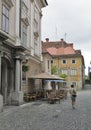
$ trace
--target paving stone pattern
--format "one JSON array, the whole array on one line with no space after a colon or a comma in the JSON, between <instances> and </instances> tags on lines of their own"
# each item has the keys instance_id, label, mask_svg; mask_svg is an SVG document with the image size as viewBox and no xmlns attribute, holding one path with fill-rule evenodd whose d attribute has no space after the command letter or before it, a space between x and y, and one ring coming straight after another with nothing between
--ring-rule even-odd
<instances>
[{"instance_id":1,"label":"paving stone pattern","mask_svg":"<svg viewBox=\"0 0 91 130\"><path fill-rule=\"evenodd\" d=\"M72 108L71 104L70 95L66 100L62 100L59 105L59 103L53 104L49 104L45 101L40 101L32 102L22 106L18 107L12 107L8 109L5 109L4 112L0 113L0 130L91 130L91 90L83 90L79 92L78 92L76 109L74 111Z\"/></svg>"}]
</instances>

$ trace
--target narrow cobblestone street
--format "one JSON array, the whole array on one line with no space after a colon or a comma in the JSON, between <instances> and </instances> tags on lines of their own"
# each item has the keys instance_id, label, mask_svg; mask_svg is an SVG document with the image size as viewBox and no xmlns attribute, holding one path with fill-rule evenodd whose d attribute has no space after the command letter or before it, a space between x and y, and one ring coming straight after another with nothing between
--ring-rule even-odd
<instances>
[{"instance_id":1,"label":"narrow cobblestone street","mask_svg":"<svg viewBox=\"0 0 91 130\"><path fill-rule=\"evenodd\" d=\"M91 130L91 89L88 88L87 90L85 89L81 91L78 92L76 109L74 110L72 109L70 97L69 94L67 100L62 100L59 105L59 103L53 104L49 104L45 101L39 101L28 103L27 105L23 105L19 107L13 107L9 109L9 108L4 110L4 112L0 113L0 130Z\"/></svg>"}]
</instances>

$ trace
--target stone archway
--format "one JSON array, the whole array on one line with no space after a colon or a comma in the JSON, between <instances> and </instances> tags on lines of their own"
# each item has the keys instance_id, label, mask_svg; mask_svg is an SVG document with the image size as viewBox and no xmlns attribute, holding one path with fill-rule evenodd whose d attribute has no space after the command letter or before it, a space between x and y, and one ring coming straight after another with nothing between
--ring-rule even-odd
<instances>
[{"instance_id":1,"label":"stone archway","mask_svg":"<svg viewBox=\"0 0 91 130\"><path fill-rule=\"evenodd\" d=\"M12 73L12 69L11 65L12 67L11 63L7 58L3 57L2 56L1 69L1 93L3 97L3 101L4 105L8 104L12 104L9 102L11 102L11 98L12 84L13 83L12 76L13 76Z\"/></svg>"}]
</instances>

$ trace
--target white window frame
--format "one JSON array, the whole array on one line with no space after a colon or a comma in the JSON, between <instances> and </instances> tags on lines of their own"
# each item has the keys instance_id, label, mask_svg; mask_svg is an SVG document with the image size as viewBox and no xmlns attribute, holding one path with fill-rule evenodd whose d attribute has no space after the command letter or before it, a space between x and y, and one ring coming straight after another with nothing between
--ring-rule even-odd
<instances>
[{"instance_id":1,"label":"white window frame","mask_svg":"<svg viewBox=\"0 0 91 130\"><path fill-rule=\"evenodd\" d=\"M71 63L74 64L76 63L76 61L75 59L72 59ZM75 62L73 62L74 60Z\"/></svg>"},{"instance_id":2,"label":"white window frame","mask_svg":"<svg viewBox=\"0 0 91 130\"><path fill-rule=\"evenodd\" d=\"M34 53L37 54L38 54L38 40L36 36L34 38Z\"/></svg>"},{"instance_id":3,"label":"white window frame","mask_svg":"<svg viewBox=\"0 0 91 130\"><path fill-rule=\"evenodd\" d=\"M36 6L34 8L34 18L37 22L38 20L38 10Z\"/></svg>"},{"instance_id":4,"label":"white window frame","mask_svg":"<svg viewBox=\"0 0 91 130\"><path fill-rule=\"evenodd\" d=\"M27 46L27 26L23 24L22 25L22 44L25 46Z\"/></svg>"},{"instance_id":5,"label":"white window frame","mask_svg":"<svg viewBox=\"0 0 91 130\"><path fill-rule=\"evenodd\" d=\"M62 74L66 74L67 75L68 74L68 70L66 69L62 69L61 72Z\"/></svg>"},{"instance_id":6,"label":"white window frame","mask_svg":"<svg viewBox=\"0 0 91 130\"><path fill-rule=\"evenodd\" d=\"M70 83L74 85L75 88L77 84L77 82L73 81L74 82Z\"/></svg>"},{"instance_id":7,"label":"white window frame","mask_svg":"<svg viewBox=\"0 0 91 130\"><path fill-rule=\"evenodd\" d=\"M73 75L73 76L77 75L77 69L71 69L71 75Z\"/></svg>"},{"instance_id":8,"label":"white window frame","mask_svg":"<svg viewBox=\"0 0 91 130\"><path fill-rule=\"evenodd\" d=\"M65 59L63 59L62 61L62 65L63 64L67 64L67 60ZM65 63L64 62L65 60Z\"/></svg>"},{"instance_id":9,"label":"white window frame","mask_svg":"<svg viewBox=\"0 0 91 130\"><path fill-rule=\"evenodd\" d=\"M9 10L6 5L3 4L2 7L2 30L7 33L9 33Z\"/></svg>"}]
</instances>

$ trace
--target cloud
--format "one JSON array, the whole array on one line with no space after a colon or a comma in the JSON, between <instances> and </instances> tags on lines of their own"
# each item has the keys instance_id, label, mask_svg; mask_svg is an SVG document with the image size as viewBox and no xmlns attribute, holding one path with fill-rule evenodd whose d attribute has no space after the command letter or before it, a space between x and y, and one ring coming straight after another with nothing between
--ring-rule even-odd
<instances>
[{"instance_id":1,"label":"cloud","mask_svg":"<svg viewBox=\"0 0 91 130\"><path fill-rule=\"evenodd\" d=\"M67 42L69 42L73 43L76 48L81 49L84 53L84 57L86 51L86 55L91 55L90 53L91 43L91 6L91 1L89 0L75 0L77 1L71 0L47 0L49 5L45 8L43 10L42 27L42 40L43 40L47 37L51 40L59 40L64 37ZM91 60L89 56L88 56L89 58L88 57L89 62ZM65 33L67 34L65 38L65 34Z\"/></svg>"}]
</instances>

